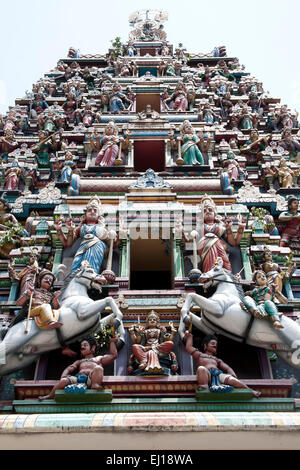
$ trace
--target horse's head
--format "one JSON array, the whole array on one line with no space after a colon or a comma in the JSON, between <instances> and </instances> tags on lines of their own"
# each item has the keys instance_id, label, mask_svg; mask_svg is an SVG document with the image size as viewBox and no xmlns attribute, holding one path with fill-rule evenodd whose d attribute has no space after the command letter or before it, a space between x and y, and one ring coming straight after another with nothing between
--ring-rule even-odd
<instances>
[{"instance_id":1,"label":"horse's head","mask_svg":"<svg viewBox=\"0 0 300 470\"><path fill-rule=\"evenodd\" d=\"M97 289L100 293L102 290L102 286L108 283L104 276L97 274L90 266L88 262L84 260L81 264L81 268L80 270L76 275L77 282L86 286L88 289L91 288Z\"/></svg>"},{"instance_id":2,"label":"horse's head","mask_svg":"<svg viewBox=\"0 0 300 470\"><path fill-rule=\"evenodd\" d=\"M223 262L221 258L218 258L210 271L201 274L201 275L198 280L199 283L203 284L204 289L208 289L209 287L214 286L214 285L222 280L226 280L227 275L227 271L223 268Z\"/></svg>"}]
</instances>

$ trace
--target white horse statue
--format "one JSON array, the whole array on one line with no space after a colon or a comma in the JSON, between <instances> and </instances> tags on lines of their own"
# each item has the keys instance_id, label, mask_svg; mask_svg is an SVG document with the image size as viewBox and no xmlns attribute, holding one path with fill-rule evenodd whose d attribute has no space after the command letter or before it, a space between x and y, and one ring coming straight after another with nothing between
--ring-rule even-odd
<instances>
[{"instance_id":1,"label":"white horse statue","mask_svg":"<svg viewBox=\"0 0 300 470\"><path fill-rule=\"evenodd\" d=\"M43 353L63 347L81 339L91 333L99 331L101 327L110 324L112 318L119 337L119 346L124 345L125 332L122 320L123 315L112 297L108 297L95 301L89 298L87 291L91 286L101 291L101 286L107 282L104 277L95 273L88 265L82 263L81 268L66 278L59 300L60 305L59 312L59 319L64 325L55 330L39 329L34 319L29 319L28 333L24 333L26 320L20 321L9 328L3 340L0 344L0 376L12 373L29 365ZM101 320L101 314L108 306L113 312Z\"/></svg>"},{"instance_id":2,"label":"white horse statue","mask_svg":"<svg viewBox=\"0 0 300 470\"><path fill-rule=\"evenodd\" d=\"M273 345L276 345L276 353L294 368L300 368L300 326L299 321L295 321L282 314L281 323L284 328L276 330L272 325L271 320L255 318L241 307L244 296L243 290L237 279L228 271L224 269L221 263L217 264L208 272L201 274L199 281L205 290L212 286L216 286L216 292L209 298L193 293L188 293L185 302L181 311L181 318L179 328L179 334L182 339L191 319L193 325L206 334L221 334L239 342L245 342L250 345L271 350ZM197 305L201 308L201 317L189 312L193 303Z\"/></svg>"}]
</instances>

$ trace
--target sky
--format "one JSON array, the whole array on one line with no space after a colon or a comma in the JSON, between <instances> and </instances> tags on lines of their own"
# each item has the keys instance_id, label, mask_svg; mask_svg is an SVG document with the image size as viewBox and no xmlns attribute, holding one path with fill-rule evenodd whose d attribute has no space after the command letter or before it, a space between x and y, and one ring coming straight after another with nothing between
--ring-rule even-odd
<instances>
[{"instance_id":1,"label":"sky","mask_svg":"<svg viewBox=\"0 0 300 470\"><path fill-rule=\"evenodd\" d=\"M10 0L1 0L1 40L0 81L0 113L5 114L9 106L14 104L15 99L24 96L26 90L31 90L33 84L47 72L54 67L59 59L66 57L70 46L77 48L82 54L107 53L113 39L118 35L125 43L131 30L128 19L130 14L141 9L161 9L168 12L169 18L164 25L168 41L176 46L181 42L190 53L207 53L212 51L215 46L226 45L228 56L237 57L251 75L263 82L265 91L269 91L272 96L281 98L281 102L300 112L300 65L298 24L300 15L300 0L214 0L209 2L201 0L115 0L111 2L104 0Z\"/></svg>"}]
</instances>

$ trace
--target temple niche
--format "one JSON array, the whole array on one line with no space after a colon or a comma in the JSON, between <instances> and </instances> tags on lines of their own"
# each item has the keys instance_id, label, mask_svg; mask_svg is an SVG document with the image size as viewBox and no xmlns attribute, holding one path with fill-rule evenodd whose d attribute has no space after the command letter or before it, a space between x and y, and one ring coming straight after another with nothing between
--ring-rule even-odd
<instances>
[{"instance_id":1,"label":"temple niche","mask_svg":"<svg viewBox=\"0 0 300 470\"><path fill-rule=\"evenodd\" d=\"M242 66L237 58L227 55L226 46L213 44L209 53L191 53L182 43L170 44L165 27L168 13L151 9L134 12L129 19L131 30L126 43L116 36L109 50L98 54L82 54L74 47L21 98L0 118L0 299L1 343L6 355L0 362L0 408L11 413L78 412L81 403L93 403L93 411L109 413L123 408L132 412L144 411L137 399L150 399L147 411L173 411L174 398L179 411L235 411L239 405L243 411L296 411L300 393L297 345L300 341L300 210L300 134L297 114L265 91L262 83Z\"/></svg>"}]
</instances>

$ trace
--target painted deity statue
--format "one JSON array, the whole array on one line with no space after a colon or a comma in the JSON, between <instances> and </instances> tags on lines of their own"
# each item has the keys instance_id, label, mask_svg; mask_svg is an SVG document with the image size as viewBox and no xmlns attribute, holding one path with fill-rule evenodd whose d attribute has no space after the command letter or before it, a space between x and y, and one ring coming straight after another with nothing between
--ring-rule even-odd
<instances>
[{"instance_id":1,"label":"painted deity statue","mask_svg":"<svg viewBox=\"0 0 300 470\"><path fill-rule=\"evenodd\" d=\"M265 245L264 250L262 257L263 260L262 269L266 275L267 279L269 285L273 285L277 286L279 292L283 291L282 290L282 271L279 265L273 261L273 258L271 250L267 247Z\"/></svg>"},{"instance_id":2,"label":"painted deity statue","mask_svg":"<svg viewBox=\"0 0 300 470\"><path fill-rule=\"evenodd\" d=\"M164 100L164 102L168 110L168 104L172 102L173 102L173 107L172 109L177 112L184 112L187 110L188 106L188 93L183 83L184 82L179 82L176 87L174 93L171 94L171 96Z\"/></svg>"},{"instance_id":3,"label":"painted deity statue","mask_svg":"<svg viewBox=\"0 0 300 470\"><path fill-rule=\"evenodd\" d=\"M110 339L109 353L102 356L96 356L97 341L92 337L85 338L81 341L80 350L82 358L76 361L65 369L62 374L60 379L48 395L40 396L38 400L54 399L56 390L60 390L65 389L67 393L70 387L71 388L70 392L78 390L78 384L85 384L85 389L87 388L98 391L103 391L102 381L103 382L104 371L103 367L113 362L117 357L117 349L116 344L118 340L118 335Z\"/></svg>"},{"instance_id":4,"label":"painted deity statue","mask_svg":"<svg viewBox=\"0 0 300 470\"><path fill-rule=\"evenodd\" d=\"M6 169L5 173L6 179L5 186L5 190L12 191L14 191L18 189L19 183L19 179L22 173L22 171L20 167L19 166L17 161L14 161L11 166L10 168Z\"/></svg>"},{"instance_id":5,"label":"painted deity statue","mask_svg":"<svg viewBox=\"0 0 300 470\"><path fill-rule=\"evenodd\" d=\"M10 129L6 129L4 137L0 137L0 157L5 161L7 160L8 156L8 154L12 152L18 147L18 143L15 139L14 132Z\"/></svg>"},{"instance_id":6,"label":"painted deity statue","mask_svg":"<svg viewBox=\"0 0 300 470\"><path fill-rule=\"evenodd\" d=\"M288 165L287 162L283 156L280 160L280 164L278 170L277 169L279 179L279 183L282 188L292 188L296 179L299 175L300 173L300 169L298 165L295 169L295 170L291 169Z\"/></svg>"},{"instance_id":7,"label":"painted deity statue","mask_svg":"<svg viewBox=\"0 0 300 470\"><path fill-rule=\"evenodd\" d=\"M202 154L199 147L200 145L200 139L197 135L191 123L186 119L180 127L181 132L181 136L177 138L182 142L181 151L185 165L204 165L204 160Z\"/></svg>"},{"instance_id":8,"label":"painted deity statue","mask_svg":"<svg viewBox=\"0 0 300 470\"><path fill-rule=\"evenodd\" d=\"M197 378L197 389L201 391L209 390L213 392L224 391L230 391L233 387L239 389L249 389L248 386L238 379L232 368L220 359L216 357L218 341L214 335L209 335L204 338L202 344L203 352L200 351L193 346L193 335L188 331L185 332L186 344L186 350L194 359L197 365L196 380ZM254 396L258 397L261 393L252 390Z\"/></svg>"},{"instance_id":9,"label":"painted deity statue","mask_svg":"<svg viewBox=\"0 0 300 470\"><path fill-rule=\"evenodd\" d=\"M279 291L278 285L274 284L270 285L265 272L259 270L254 272L253 279L255 285L254 290L246 292L243 302L247 310L256 318L269 318L273 324L274 329L280 329L284 328L280 321L280 315L274 301L276 297L280 302L284 303L288 302L287 298Z\"/></svg>"},{"instance_id":10,"label":"painted deity statue","mask_svg":"<svg viewBox=\"0 0 300 470\"><path fill-rule=\"evenodd\" d=\"M284 227L281 236L280 246L290 246L292 242L297 242L299 245L300 239L300 222L299 201L297 197L292 195L288 199L288 210L280 214L278 218L279 221L284 223Z\"/></svg>"},{"instance_id":11,"label":"painted deity statue","mask_svg":"<svg viewBox=\"0 0 300 470\"><path fill-rule=\"evenodd\" d=\"M18 273L16 273L15 268L15 263L14 259L9 262L8 269L9 275L12 280L20 283L19 287L20 295L21 297L31 287L35 286L37 276L40 274L41 270L38 263L38 250L34 246L31 250L29 257L29 264L22 270Z\"/></svg>"},{"instance_id":12,"label":"painted deity statue","mask_svg":"<svg viewBox=\"0 0 300 470\"><path fill-rule=\"evenodd\" d=\"M163 373L164 370L160 361L160 359L167 358L170 354L172 364L170 367L172 371L176 371L178 367L176 359L172 353L172 350L174 346L173 340L175 336L176 332L172 322L168 323L171 329L171 334L169 335L165 327L160 326L159 321L159 316L155 311L151 311L147 317L145 327L138 325L134 325L128 329L133 343L132 348L133 355L138 364L138 369L146 373ZM132 373L133 369L132 361L128 369L128 373Z\"/></svg>"},{"instance_id":13,"label":"painted deity statue","mask_svg":"<svg viewBox=\"0 0 300 470\"><path fill-rule=\"evenodd\" d=\"M74 161L73 160L73 155L71 151L67 150L65 153L65 160L62 164L60 171L60 181L63 182L70 182L71 180L72 175L73 171L76 167L76 165Z\"/></svg>"},{"instance_id":14,"label":"painted deity statue","mask_svg":"<svg viewBox=\"0 0 300 470\"><path fill-rule=\"evenodd\" d=\"M35 319L37 326L42 329L50 329L48 330L56 329L62 326L62 323L58 321L59 314L57 310L60 307L57 299L60 293L59 291L54 294L52 292L52 288L55 278L54 274L46 269L43 269L37 277L37 281L33 286L29 281L26 285L26 290L25 288L17 301L17 305L24 306L32 299L30 313L30 317Z\"/></svg>"},{"instance_id":15,"label":"painted deity statue","mask_svg":"<svg viewBox=\"0 0 300 470\"><path fill-rule=\"evenodd\" d=\"M126 95L122 93L122 89L121 85L117 82L115 82L109 95L109 111L116 114L120 113L121 111L125 111L130 108L130 107L133 103L132 100L128 99ZM126 105L127 102L127 107Z\"/></svg>"},{"instance_id":16,"label":"painted deity statue","mask_svg":"<svg viewBox=\"0 0 300 470\"><path fill-rule=\"evenodd\" d=\"M115 123L112 121L107 124L105 130L105 134L100 140L101 149L97 155L95 161L95 166L113 166L119 155L121 151L122 145L124 149L128 148L129 140L129 133L127 133L126 140L122 137L118 136L118 128ZM94 139L90 139L91 145L93 151L97 151L97 142L94 141Z\"/></svg>"},{"instance_id":17,"label":"painted deity statue","mask_svg":"<svg viewBox=\"0 0 300 470\"><path fill-rule=\"evenodd\" d=\"M282 132L281 139L282 140L278 143L284 148L284 150L288 151L293 160L294 159L295 159L300 151L300 143L298 139L293 138L292 132L290 128L284 128Z\"/></svg>"},{"instance_id":18,"label":"painted deity statue","mask_svg":"<svg viewBox=\"0 0 300 470\"><path fill-rule=\"evenodd\" d=\"M36 154L37 163L39 168L50 168L50 155L52 152L57 150L57 142L55 138L55 133L48 137L48 133L45 131L39 131L39 142L31 148L32 152Z\"/></svg>"},{"instance_id":19,"label":"painted deity statue","mask_svg":"<svg viewBox=\"0 0 300 470\"><path fill-rule=\"evenodd\" d=\"M76 229L72 221L67 221L66 224L68 230L67 235L64 235L62 225L63 221L60 219L53 224L64 247L71 247L77 238L81 240L80 245L75 255L71 269L72 273L80 268L82 261L87 261L95 272L99 275L107 246L105 242L109 239L109 232L106 230L103 215L103 211L100 200L97 196L93 196L87 205L85 213L81 222Z\"/></svg>"},{"instance_id":20,"label":"painted deity statue","mask_svg":"<svg viewBox=\"0 0 300 470\"><path fill-rule=\"evenodd\" d=\"M217 214L216 206L213 201L206 195L202 200L200 208L200 214L202 219L200 227L196 228L201 237L198 243L197 250L201 260L201 268L203 273L207 272L212 268L219 257L222 259L224 268L232 272L232 270L226 249L226 245L222 238L232 246L238 246L241 240L244 232L244 224L240 222L238 228L237 233L234 235L231 228L231 224L229 221L225 221L225 225Z\"/></svg>"}]
</instances>

